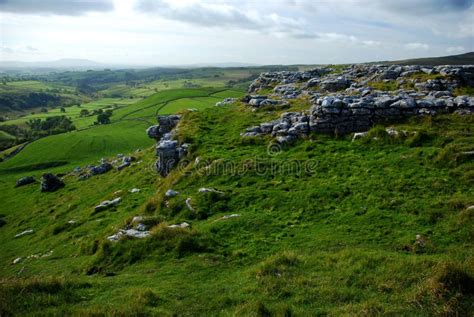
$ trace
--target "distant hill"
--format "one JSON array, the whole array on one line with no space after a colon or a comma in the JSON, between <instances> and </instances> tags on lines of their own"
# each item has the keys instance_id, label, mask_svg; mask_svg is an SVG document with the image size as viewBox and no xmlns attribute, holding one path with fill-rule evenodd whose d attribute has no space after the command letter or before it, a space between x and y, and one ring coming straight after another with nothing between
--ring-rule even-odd
<instances>
[{"instance_id":1,"label":"distant hill","mask_svg":"<svg viewBox=\"0 0 474 317\"><path fill-rule=\"evenodd\" d=\"M431 57L414 59L410 59L398 61L385 62L389 64L406 65L432 65L430 66L439 65L464 65L468 64L470 65L474 65L474 52L463 53L465 54L437 57Z\"/></svg>"}]
</instances>

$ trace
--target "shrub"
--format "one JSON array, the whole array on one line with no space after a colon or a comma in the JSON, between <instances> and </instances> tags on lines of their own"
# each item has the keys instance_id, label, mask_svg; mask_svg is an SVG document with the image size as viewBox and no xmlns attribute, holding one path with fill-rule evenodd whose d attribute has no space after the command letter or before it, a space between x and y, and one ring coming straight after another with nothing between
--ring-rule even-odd
<instances>
[{"instance_id":1,"label":"shrub","mask_svg":"<svg viewBox=\"0 0 474 317\"><path fill-rule=\"evenodd\" d=\"M432 140L433 136L425 130L419 130L414 133L411 137L407 138L406 143L409 147L420 147L422 146L429 141Z\"/></svg>"},{"instance_id":2,"label":"shrub","mask_svg":"<svg viewBox=\"0 0 474 317\"><path fill-rule=\"evenodd\" d=\"M420 288L415 301L419 305L423 306L427 309L438 315L463 315L472 309L471 305L474 293L474 278L463 267L456 263L450 262L442 263L435 267L431 275Z\"/></svg>"}]
</instances>

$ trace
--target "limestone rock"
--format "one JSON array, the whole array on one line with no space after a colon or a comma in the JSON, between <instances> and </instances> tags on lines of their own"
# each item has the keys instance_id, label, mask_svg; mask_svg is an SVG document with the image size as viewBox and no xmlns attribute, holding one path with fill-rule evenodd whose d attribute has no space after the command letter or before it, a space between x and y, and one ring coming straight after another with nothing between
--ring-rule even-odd
<instances>
[{"instance_id":1,"label":"limestone rock","mask_svg":"<svg viewBox=\"0 0 474 317\"><path fill-rule=\"evenodd\" d=\"M36 182L35 178L31 176L26 176L17 180L15 187L19 187L23 186Z\"/></svg>"},{"instance_id":2,"label":"limestone rock","mask_svg":"<svg viewBox=\"0 0 474 317\"><path fill-rule=\"evenodd\" d=\"M44 192L53 192L65 186L65 185L58 177L53 174L49 173L45 173L42 177L41 182L41 191Z\"/></svg>"}]
</instances>

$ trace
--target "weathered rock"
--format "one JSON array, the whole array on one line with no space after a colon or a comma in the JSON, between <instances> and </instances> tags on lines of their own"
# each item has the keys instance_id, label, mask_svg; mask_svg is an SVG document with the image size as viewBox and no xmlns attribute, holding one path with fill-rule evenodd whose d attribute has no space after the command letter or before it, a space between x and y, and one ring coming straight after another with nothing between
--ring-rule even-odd
<instances>
[{"instance_id":1,"label":"weathered rock","mask_svg":"<svg viewBox=\"0 0 474 317\"><path fill-rule=\"evenodd\" d=\"M170 189L166 191L165 196L168 197L174 197L178 195L180 193L174 190Z\"/></svg>"},{"instance_id":2,"label":"weathered rock","mask_svg":"<svg viewBox=\"0 0 474 317\"><path fill-rule=\"evenodd\" d=\"M238 100L235 98L225 98L224 100L216 103L215 106L223 106L235 103Z\"/></svg>"},{"instance_id":3,"label":"weathered rock","mask_svg":"<svg viewBox=\"0 0 474 317\"><path fill-rule=\"evenodd\" d=\"M112 207L113 206L115 206L120 203L121 199L120 197L119 197L112 200L106 200L102 202L98 205L94 207L94 209L96 212L108 209Z\"/></svg>"},{"instance_id":4,"label":"weathered rock","mask_svg":"<svg viewBox=\"0 0 474 317\"><path fill-rule=\"evenodd\" d=\"M35 178L31 176L26 176L17 180L15 187L19 187L23 186L36 182Z\"/></svg>"},{"instance_id":5,"label":"weathered rock","mask_svg":"<svg viewBox=\"0 0 474 317\"><path fill-rule=\"evenodd\" d=\"M106 173L114 168L113 167L108 161L102 160L101 164L100 164L97 166L93 166L89 168L89 171L91 175L97 175Z\"/></svg>"},{"instance_id":6,"label":"weathered rock","mask_svg":"<svg viewBox=\"0 0 474 317\"><path fill-rule=\"evenodd\" d=\"M339 77L335 78L328 79L321 81L320 86L322 90L332 92L343 90L349 87L351 83L347 78L343 77Z\"/></svg>"},{"instance_id":7,"label":"weathered rock","mask_svg":"<svg viewBox=\"0 0 474 317\"><path fill-rule=\"evenodd\" d=\"M188 223L184 222L180 224L169 225L168 227L171 228L187 228L191 226Z\"/></svg>"},{"instance_id":8,"label":"weathered rock","mask_svg":"<svg viewBox=\"0 0 474 317\"><path fill-rule=\"evenodd\" d=\"M58 177L53 174L49 173L45 173L42 177L41 182L41 192L53 192L65 186L65 185Z\"/></svg>"},{"instance_id":9,"label":"weathered rock","mask_svg":"<svg viewBox=\"0 0 474 317\"><path fill-rule=\"evenodd\" d=\"M150 236L150 232L148 231L142 231L134 229L121 229L115 234L111 236L106 237L109 241L116 242L120 240L121 238L126 237L137 238L141 239L146 238Z\"/></svg>"},{"instance_id":10,"label":"weathered rock","mask_svg":"<svg viewBox=\"0 0 474 317\"><path fill-rule=\"evenodd\" d=\"M191 202L191 198L187 198L185 201L185 203L189 211L190 210L191 212L195 212L195 209L192 207Z\"/></svg>"},{"instance_id":11,"label":"weathered rock","mask_svg":"<svg viewBox=\"0 0 474 317\"><path fill-rule=\"evenodd\" d=\"M22 237L22 236L30 234L34 232L34 230L33 229L29 229L27 230L26 230L22 232L15 235L15 238Z\"/></svg>"},{"instance_id":12,"label":"weathered rock","mask_svg":"<svg viewBox=\"0 0 474 317\"><path fill-rule=\"evenodd\" d=\"M224 192L216 190L217 189L211 188L199 188L198 192L201 193L209 193L211 192L215 193L224 194Z\"/></svg>"}]
</instances>

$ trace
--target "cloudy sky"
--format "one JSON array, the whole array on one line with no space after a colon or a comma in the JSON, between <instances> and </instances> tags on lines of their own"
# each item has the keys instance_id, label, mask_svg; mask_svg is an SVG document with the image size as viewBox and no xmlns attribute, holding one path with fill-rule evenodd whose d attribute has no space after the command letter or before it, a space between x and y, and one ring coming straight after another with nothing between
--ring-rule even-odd
<instances>
[{"instance_id":1,"label":"cloudy sky","mask_svg":"<svg viewBox=\"0 0 474 317\"><path fill-rule=\"evenodd\" d=\"M343 63L455 54L474 51L474 0L0 0L0 60L43 61L65 58L81 58L106 63L121 63L141 65L161 65L232 62L264 64L331 63Z\"/></svg>"}]
</instances>

